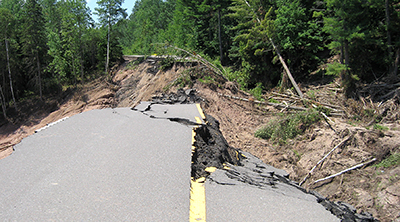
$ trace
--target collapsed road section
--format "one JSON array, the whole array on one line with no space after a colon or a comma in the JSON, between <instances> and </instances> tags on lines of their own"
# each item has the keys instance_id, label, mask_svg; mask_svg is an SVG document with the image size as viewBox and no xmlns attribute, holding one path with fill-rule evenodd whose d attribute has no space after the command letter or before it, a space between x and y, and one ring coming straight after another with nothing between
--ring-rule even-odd
<instances>
[{"instance_id":1,"label":"collapsed road section","mask_svg":"<svg viewBox=\"0 0 400 222\"><path fill-rule=\"evenodd\" d=\"M206 123L195 129L196 134L195 151L192 157L192 178L206 177L205 183L207 214L208 221L263 221L266 217L270 221L336 221L340 220L345 221L376 221L369 213L357 213L352 206L342 202L332 202L313 191L309 192L302 188L295 182L288 179L289 175L283 170L277 169L263 162L251 154L229 146L219 129L219 123L212 116L206 115ZM208 169L212 167L216 168L211 173Z\"/></svg>"},{"instance_id":2,"label":"collapsed road section","mask_svg":"<svg viewBox=\"0 0 400 222\"><path fill-rule=\"evenodd\" d=\"M269 221L339 221L376 221L371 215L365 212L357 213L354 207L343 202L332 202L313 191L307 191L289 179L289 175L283 170L277 169L264 163L259 159L251 154L229 146L219 128L219 122L211 116L206 114L201 125L189 119L182 119L181 123L191 123L195 132L192 156L192 180L204 182L205 190L205 204L207 208L207 220L212 221L260 221L267 217ZM165 95L154 98L153 102L142 104L142 112L154 118L152 113L160 113L160 108L153 109L153 107L165 103L169 104L180 103L186 104L202 100L196 94L196 90L178 90L177 94ZM201 218L197 218L197 220L205 221L205 215ZM156 118L164 118L158 114ZM164 115L169 111L165 110ZM205 178L203 181L198 178Z\"/></svg>"}]
</instances>

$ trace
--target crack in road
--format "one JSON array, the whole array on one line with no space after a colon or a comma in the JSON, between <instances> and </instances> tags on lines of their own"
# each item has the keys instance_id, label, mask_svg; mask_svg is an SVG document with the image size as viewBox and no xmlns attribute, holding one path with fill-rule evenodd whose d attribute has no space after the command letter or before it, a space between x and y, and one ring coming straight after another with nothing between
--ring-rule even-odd
<instances>
[{"instance_id":1,"label":"crack in road","mask_svg":"<svg viewBox=\"0 0 400 222\"><path fill-rule=\"evenodd\" d=\"M187 126L198 126L203 124L199 123L189 120L191 119L176 117L159 117L146 113L152 110L152 106L156 104L161 104L162 106L162 103L154 102L150 102L144 110L140 110L135 108L136 107L131 108L131 110L140 112L145 115L155 119L163 119L168 120L172 122L176 122ZM164 114L165 114L169 111L165 109Z\"/></svg>"}]
</instances>

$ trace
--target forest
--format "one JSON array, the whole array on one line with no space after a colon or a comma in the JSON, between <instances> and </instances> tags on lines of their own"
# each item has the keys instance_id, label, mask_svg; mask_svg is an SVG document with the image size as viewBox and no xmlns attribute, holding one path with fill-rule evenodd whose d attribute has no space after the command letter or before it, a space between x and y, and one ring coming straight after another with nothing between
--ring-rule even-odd
<instances>
[{"instance_id":1,"label":"forest","mask_svg":"<svg viewBox=\"0 0 400 222\"><path fill-rule=\"evenodd\" d=\"M243 89L266 89L287 84L285 72L277 55L281 55L295 79L301 81L317 76L341 76L344 88L353 89L357 82L372 82L383 78L398 77L400 54L400 2L392 0L328 0L320 1L296 0L137 0L128 18L125 9L121 7L123 0L98 0L96 10L92 13L84 0L0 0L0 96L3 116L8 108L18 109L18 104L28 97L42 99L44 95L54 94L68 87L85 82L102 75L108 75L109 69L120 61L123 54L164 55L178 52L169 49L177 49L201 56L221 67L226 78L237 81ZM93 20L93 13L99 16L98 22Z\"/></svg>"}]
</instances>

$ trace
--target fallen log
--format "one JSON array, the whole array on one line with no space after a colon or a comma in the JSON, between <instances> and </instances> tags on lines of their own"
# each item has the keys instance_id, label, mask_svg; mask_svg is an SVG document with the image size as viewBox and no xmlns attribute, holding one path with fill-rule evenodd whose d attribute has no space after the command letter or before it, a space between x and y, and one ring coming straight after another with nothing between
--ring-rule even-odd
<instances>
[{"instance_id":1,"label":"fallen log","mask_svg":"<svg viewBox=\"0 0 400 222\"><path fill-rule=\"evenodd\" d=\"M317 163L309 172L305 177L300 183L299 185L301 186L308 178L314 171L318 165L322 164L327 157L334 151L338 148L340 147L352 137L350 136L348 136L344 139L329 152L319 161Z\"/></svg>"},{"instance_id":2,"label":"fallen log","mask_svg":"<svg viewBox=\"0 0 400 222\"><path fill-rule=\"evenodd\" d=\"M319 102L311 100L306 100L299 97L287 95L286 94L282 94L274 92L270 93L277 96L279 96L284 97L300 101L309 101L315 104L319 105L336 112L344 112L343 110L339 110L342 108L340 106L329 104L321 102ZM279 100L279 98L273 97L271 98L278 100Z\"/></svg>"},{"instance_id":3,"label":"fallen log","mask_svg":"<svg viewBox=\"0 0 400 222\"><path fill-rule=\"evenodd\" d=\"M276 108L283 109L290 109L304 111L309 110L306 108L302 107L292 106L280 103L263 102L261 101L256 100L252 100L244 98L233 96L223 94L219 93L218 94L219 96L223 96L229 98L243 101L256 103L259 104L267 105L272 106Z\"/></svg>"},{"instance_id":4,"label":"fallen log","mask_svg":"<svg viewBox=\"0 0 400 222\"><path fill-rule=\"evenodd\" d=\"M359 164L344 170L340 172L324 178L314 181L314 184L319 182L333 178L347 172L361 167L365 165L367 165L377 160L378 159L374 158L364 163Z\"/></svg>"}]
</instances>

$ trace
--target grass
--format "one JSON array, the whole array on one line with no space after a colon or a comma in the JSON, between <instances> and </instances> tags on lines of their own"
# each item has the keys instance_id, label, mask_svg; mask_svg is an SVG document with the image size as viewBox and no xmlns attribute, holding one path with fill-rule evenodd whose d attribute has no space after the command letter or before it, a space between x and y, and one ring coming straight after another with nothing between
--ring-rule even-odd
<instances>
[{"instance_id":1,"label":"grass","mask_svg":"<svg viewBox=\"0 0 400 222\"><path fill-rule=\"evenodd\" d=\"M205 76L203 77L198 79L201 83L208 84L216 84L218 85L215 79L209 76Z\"/></svg>"},{"instance_id":2,"label":"grass","mask_svg":"<svg viewBox=\"0 0 400 222\"><path fill-rule=\"evenodd\" d=\"M301 152L300 154L297 150L293 150L294 153L299 160L301 159Z\"/></svg>"},{"instance_id":3,"label":"grass","mask_svg":"<svg viewBox=\"0 0 400 222\"><path fill-rule=\"evenodd\" d=\"M294 139L297 135L301 134L308 128L313 124L318 122L322 119L318 111L312 108L312 110L301 112L276 119L271 121L266 125L259 129L255 132L255 136L261 138L266 139L270 139L275 142L282 144L286 143L287 139Z\"/></svg>"},{"instance_id":4,"label":"grass","mask_svg":"<svg viewBox=\"0 0 400 222\"><path fill-rule=\"evenodd\" d=\"M269 102L274 103L278 103L280 102L272 98L271 99L270 97Z\"/></svg>"},{"instance_id":5,"label":"grass","mask_svg":"<svg viewBox=\"0 0 400 222\"><path fill-rule=\"evenodd\" d=\"M126 65L125 70L133 70L137 68L138 64L136 61L131 61L133 62L130 62Z\"/></svg>"},{"instance_id":6,"label":"grass","mask_svg":"<svg viewBox=\"0 0 400 222\"><path fill-rule=\"evenodd\" d=\"M400 165L400 153L398 152L396 153L395 153L386 158L379 163L374 165L375 167L380 168L380 167L387 168L393 166L395 166Z\"/></svg>"},{"instance_id":7,"label":"grass","mask_svg":"<svg viewBox=\"0 0 400 222\"><path fill-rule=\"evenodd\" d=\"M384 130L389 130L389 128L388 127L377 124L374 124L373 129L377 130L386 131Z\"/></svg>"},{"instance_id":8,"label":"grass","mask_svg":"<svg viewBox=\"0 0 400 222\"><path fill-rule=\"evenodd\" d=\"M182 88L186 86L189 86L191 88L193 85L194 84L189 73L187 72L183 72L181 75L174 83L175 86L178 86Z\"/></svg>"}]
</instances>

